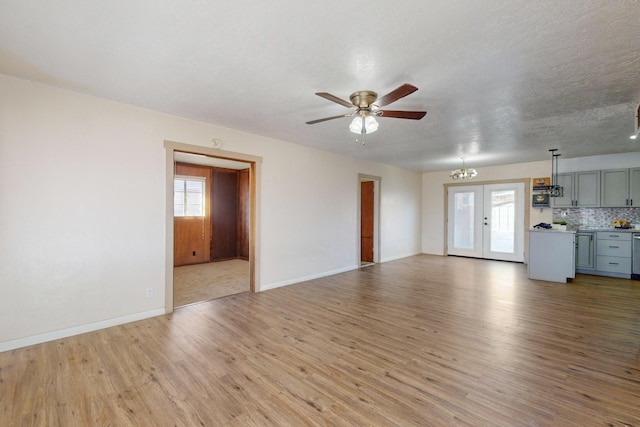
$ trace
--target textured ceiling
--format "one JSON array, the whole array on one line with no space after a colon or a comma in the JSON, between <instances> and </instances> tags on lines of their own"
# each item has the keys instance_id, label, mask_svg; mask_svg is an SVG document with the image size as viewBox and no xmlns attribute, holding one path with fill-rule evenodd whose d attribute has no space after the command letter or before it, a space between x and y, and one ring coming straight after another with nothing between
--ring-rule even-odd
<instances>
[{"instance_id":1,"label":"textured ceiling","mask_svg":"<svg viewBox=\"0 0 640 427\"><path fill-rule=\"evenodd\" d=\"M421 171L457 168L463 155L472 167L550 159L548 148L558 148L563 158L636 151L640 146L628 138L634 129L634 111L640 101L640 1L630 0L574 0L552 1L510 0L351 1L337 0L313 2L294 0L261 1L169 0L92 1L80 0L0 0L0 72L126 103L330 151ZM428 110L427 116L420 121L381 118L379 131L367 137L366 145L356 144L347 117L308 126L304 122L350 111L313 94L322 91L347 99L355 90L373 90L382 95L404 83L412 83L420 90L390 105L389 109Z\"/></svg>"}]
</instances>

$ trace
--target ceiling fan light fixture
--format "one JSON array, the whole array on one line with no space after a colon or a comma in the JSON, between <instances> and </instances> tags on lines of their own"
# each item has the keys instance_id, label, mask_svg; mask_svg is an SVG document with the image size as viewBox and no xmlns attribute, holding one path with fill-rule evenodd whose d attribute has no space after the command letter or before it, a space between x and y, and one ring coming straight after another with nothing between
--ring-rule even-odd
<instances>
[{"instance_id":1,"label":"ceiling fan light fixture","mask_svg":"<svg viewBox=\"0 0 640 427\"><path fill-rule=\"evenodd\" d=\"M358 116L354 118L349 126L349 130L354 133L359 134L361 133L362 127L362 117Z\"/></svg>"},{"instance_id":2,"label":"ceiling fan light fixture","mask_svg":"<svg viewBox=\"0 0 640 427\"><path fill-rule=\"evenodd\" d=\"M365 124L366 132L368 133L372 133L376 131L377 131L379 125L378 123L373 116L370 115L365 118Z\"/></svg>"},{"instance_id":3,"label":"ceiling fan light fixture","mask_svg":"<svg viewBox=\"0 0 640 427\"><path fill-rule=\"evenodd\" d=\"M368 90L353 92L350 97L350 102L326 92L315 92L316 95L353 110L350 114L339 115L308 121L305 123L310 125L319 123L344 117L354 117L349 126L349 130L353 133L364 135L377 131L379 125L375 118L376 116L383 117L416 120L420 120L426 115L426 111L382 110L379 108L390 104L415 92L418 88L410 84L405 83L379 99L376 92Z\"/></svg>"},{"instance_id":4,"label":"ceiling fan light fixture","mask_svg":"<svg viewBox=\"0 0 640 427\"><path fill-rule=\"evenodd\" d=\"M474 179L477 175L477 171L472 168L465 168L465 159L466 158L462 157L462 168L454 170L450 174L451 179Z\"/></svg>"},{"instance_id":5,"label":"ceiling fan light fixture","mask_svg":"<svg viewBox=\"0 0 640 427\"><path fill-rule=\"evenodd\" d=\"M354 133L359 134L369 134L374 132L378 130L379 125L373 116L367 114L364 118L360 116L356 116L353 120L349 126L349 130Z\"/></svg>"}]
</instances>

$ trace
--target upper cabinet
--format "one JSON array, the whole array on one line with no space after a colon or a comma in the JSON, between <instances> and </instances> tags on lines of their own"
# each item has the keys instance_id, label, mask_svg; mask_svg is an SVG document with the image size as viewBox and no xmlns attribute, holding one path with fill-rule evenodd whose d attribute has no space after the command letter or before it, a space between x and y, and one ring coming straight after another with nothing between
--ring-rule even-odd
<instances>
[{"instance_id":1,"label":"upper cabinet","mask_svg":"<svg viewBox=\"0 0 640 427\"><path fill-rule=\"evenodd\" d=\"M621 169L603 170L601 173L601 207L621 207L640 206L640 168L634 168L632 169Z\"/></svg>"},{"instance_id":2,"label":"upper cabinet","mask_svg":"<svg viewBox=\"0 0 640 427\"><path fill-rule=\"evenodd\" d=\"M600 207L600 171L587 171L585 172L580 172L557 174L558 183L563 189L563 196L552 198L554 207ZM639 185L638 189L640 192L640 175L639 178Z\"/></svg>"},{"instance_id":3,"label":"upper cabinet","mask_svg":"<svg viewBox=\"0 0 640 427\"><path fill-rule=\"evenodd\" d=\"M629 206L640 206L640 168L633 168L629 170L630 177L629 182L630 182L629 189Z\"/></svg>"}]
</instances>

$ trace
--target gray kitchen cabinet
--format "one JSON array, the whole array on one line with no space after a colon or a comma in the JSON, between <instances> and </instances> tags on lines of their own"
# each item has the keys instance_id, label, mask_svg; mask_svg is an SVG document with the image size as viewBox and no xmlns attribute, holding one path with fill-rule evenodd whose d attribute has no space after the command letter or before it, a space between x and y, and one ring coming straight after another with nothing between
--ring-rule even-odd
<instances>
[{"instance_id":1,"label":"gray kitchen cabinet","mask_svg":"<svg viewBox=\"0 0 640 427\"><path fill-rule=\"evenodd\" d=\"M619 169L605 170L601 171L601 207L619 207L640 206L640 168L635 168L631 169Z\"/></svg>"},{"instance_id":2,"label":"gray kitchen cabinet","mask_svg":"<svg viewBox=\"0 0 640 427\"><path fill-rule=\"evenodd\" d=\"M565 173L557 175L557 182L559 186L563 187L563 193L562 197L553 197L553 207L600 207L600 171L585 171L583 172Z\"/></svg>"},{"instance_id":3,"label":"gray kitchen cabinet","mask_svg":"<svg viewBox=\"0 0 640 427\"><path fill-rule=\"evenodd\" d=\"M633 168L629 170L629 206L640 206L640 168Z\"/></svg>"},{"instance_id":4,"label":"gray kitchen cabinet","mask_svg":"<svg viewBox=\"0 0 640 427\"><path fill-rule=\"evenodd\" d=\"M619 232L599 231L597 234L597 246L596 270L608 273L607 275L618 277L630 278L631 272L631 264L632 246L631 248L632 233L624 232Z\"/></svg>"},{"instance_id":5,"label":"gray kitchen cabinet","mask_svg":"<svg viewBox=\"0 0 640 427\"><path fill-rule=\"evenodd\" d=\"M621 207L628 206L629 202L629 169L615 169L611 170L605 170L601 171L601 207Z\"/></svg>"},{"instance_id":6,"label":"gray kitchen cabinet","mask_svg":"<svg viewBox=\"0 0 640 427\"><path fill-rule=\"evenodd\" d=\"M562 196L555 197L551 198L554 207L573 207L573 197L574 177L574 173L564 173L557 175L557 183L563 190Z\"/></svg>"},{"instance_id":7,"label":"gray kitchen cabinet","mask_svg":"<svg viewBox=\"0 0 640 427\"><path fill-rule=\"evenodd\" d=\"M576 253L575 257L576 261L576 270L594 270L596 266L595 257L596 252L595 250L596 240L594 237L594 232L582 232L580 231L576 233Z\"/></svg>"}]
</instances>

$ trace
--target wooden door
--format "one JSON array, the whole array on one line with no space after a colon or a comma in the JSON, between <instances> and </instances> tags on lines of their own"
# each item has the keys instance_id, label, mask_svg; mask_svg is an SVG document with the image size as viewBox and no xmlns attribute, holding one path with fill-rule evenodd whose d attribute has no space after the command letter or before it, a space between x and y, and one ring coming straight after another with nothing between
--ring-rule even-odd
<instances>
[{"instance_id":1,"label":"wooden door","mask_svg":"<svg viewBox=\"0 0 640 427\"><path fill-rule=\"evenodd\" d=\"M234 259L238 257L238 248L237 244L238 232L238 173L236 170L221 168L213 168L213 173L211 195L212 202L211 207L212 212L211 216L212 222L211 261L219 261L223 260Z\"/></svg>"},{"instance_id":2,"label":"wooden door","mask_svg":"<svg viewBox=\"0 0 640 427\"><path fill-rule=\"evenodd\" d=\"M373 251L374 245L373 237L374 233L374 181L361 181L360 202L361 200L361 216L360 220L361 228L360 232L361 240L361 262L374 262L374 257Z\"/></svg>"}]
</instances>

